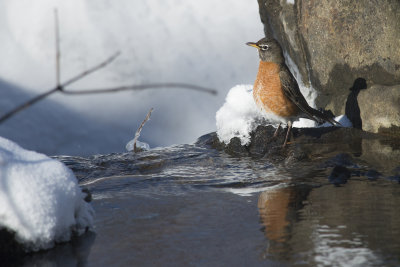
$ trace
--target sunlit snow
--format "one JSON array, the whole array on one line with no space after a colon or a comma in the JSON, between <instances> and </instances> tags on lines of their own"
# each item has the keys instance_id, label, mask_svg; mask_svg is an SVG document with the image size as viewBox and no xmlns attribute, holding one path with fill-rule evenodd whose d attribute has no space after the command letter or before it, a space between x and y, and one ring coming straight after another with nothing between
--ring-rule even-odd
<instances>
[{"instance_id":1,"label":"sunlit snow","mask_svg":"<svg viewBox=\"0 0 400 267\"><path fill-rule=\"evenodd\" d=\"M14 143L0 136L0 228L5 228L15 233L17 241L23 245L27 251L34 251L51 248L57 242L69 241L73 234L83 234L87 228L92 227L94 212L90 204L84 201L85 194L81 190L73 173L63 164L42 154L26 150Z\"/></svg>"}]
</instances>

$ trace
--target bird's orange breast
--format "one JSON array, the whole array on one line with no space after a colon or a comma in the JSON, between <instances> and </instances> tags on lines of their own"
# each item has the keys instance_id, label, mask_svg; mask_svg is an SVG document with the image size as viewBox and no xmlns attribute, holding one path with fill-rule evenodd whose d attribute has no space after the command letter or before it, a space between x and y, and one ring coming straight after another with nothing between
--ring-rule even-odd
<instances>
[{"instance_id":1,"label":"bird's orange breast","mask_svg":"<svg viewBox=\"0 0 400 267\"><path fill-rule=\"evenodd\" d=\"M280 67L279 65L273 62L268 62L260 61L259 69L253 90L253 96L255 101L257 105L263 109L268 113L273 113L278 116L283 117L289 117L296 116L299 112L298 107L288 98L284 94L282 88L282 84L279 77Z\"/></svg>"}]
</instances>

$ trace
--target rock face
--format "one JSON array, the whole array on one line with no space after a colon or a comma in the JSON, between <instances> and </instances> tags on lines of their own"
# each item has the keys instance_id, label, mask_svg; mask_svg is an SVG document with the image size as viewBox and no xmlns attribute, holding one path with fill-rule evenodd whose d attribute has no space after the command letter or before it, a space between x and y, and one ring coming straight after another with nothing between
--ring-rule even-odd
<instances>
[{"instance_id":1,"label":"rock face","mask_svg":"<svg viewBox=\"0 0 400 267\"><path fill-rule=\"evenodd\" d=\"M364 122L363 127L364 131L389 133L400 134L399 128L400 124L400 85L394 86L373 85L367 90L361 90L358 99L358 103L360 108L361 120Z\"/></svg>"},{"instance_id":2,"label":"rock face","mask_svg":"<svg viewBox=\"0 0 400 267\"><path fill-rule=\"evenodd\" d=\"M400 84L400 1L396 0L378 1L360 1L342 0L334 1L322 0L318 1L304 0L289 1L285 0L258 0L261 19L265 26L265 32L267 36L275 36L297 65L302 76L304 84L311 82L313 86L319 93L316 102L318 107L330 109L336 114L344 114L346 101L350 93L349 89L357 78L363 78L368 85L367 89L359 95L372 96L376 93L367 93L371 89L380 88L380 95L389 94L399 96L400 87L389 87ZM377 132L378 128L366 126L375 123L371 121L364 121L370 118L360 107L361 115L365 124L365 130ZM369 99L376 106L382 106L387 103ZM400 126L400 120L392 122L396 126ZM390 115L386 120L390 120L394 117ZM394 110L390 110L390 114L396 113Z\"/></svg>"}]
</instances>

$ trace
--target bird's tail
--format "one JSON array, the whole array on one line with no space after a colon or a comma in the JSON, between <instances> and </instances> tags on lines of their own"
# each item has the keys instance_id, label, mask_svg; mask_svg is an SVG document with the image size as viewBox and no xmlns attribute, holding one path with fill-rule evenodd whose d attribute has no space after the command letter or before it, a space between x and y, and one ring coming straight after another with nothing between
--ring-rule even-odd
<instances>
[{"instance_id":1,"label":"bird's tail","mask_svg":"<svg viewBox=\"0 0 400 267\"><path fill-rule=\"evenodd\" d=\"M334 114L333 116L332 112L328 112L324 110L317 110L310 107L308 108L310 108L307 113L308 113L307 115L312 117L313 120L319 123L323 123L328 122L332 125L335 126L342 127L344 126L335 120L334 119Z\"/></svg>"}]
</instances>

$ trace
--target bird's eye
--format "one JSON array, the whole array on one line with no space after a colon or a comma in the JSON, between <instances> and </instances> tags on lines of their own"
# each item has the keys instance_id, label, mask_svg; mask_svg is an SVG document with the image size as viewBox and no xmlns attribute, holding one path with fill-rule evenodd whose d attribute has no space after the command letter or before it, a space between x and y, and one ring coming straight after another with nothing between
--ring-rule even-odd
<instances>
[{"instance_id":1,"label":"bird's eye","mask_svg":"<svg viewBox=\"0 0 400 267\"><path fill-rule=\"evenodd\" d=\"M260 48L263 50L268 50L269 46L267 45L260 45Z\"/></svg>"}]
</instances>

